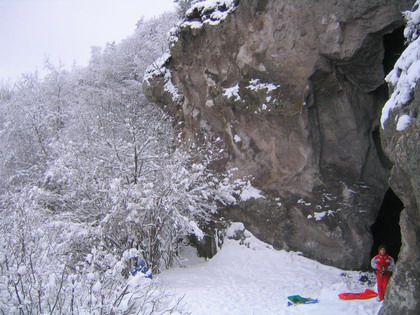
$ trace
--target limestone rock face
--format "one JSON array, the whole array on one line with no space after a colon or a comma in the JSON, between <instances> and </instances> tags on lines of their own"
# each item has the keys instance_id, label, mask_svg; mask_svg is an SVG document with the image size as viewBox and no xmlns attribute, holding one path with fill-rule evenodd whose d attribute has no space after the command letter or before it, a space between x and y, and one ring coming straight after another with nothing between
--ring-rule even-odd
<instances>
[{"instance_id":1,"label":"limestone rock face","mask_svg":"<svg viewBox=\"0 0 420 315\"><path fill-rule=\"evenodd\" d=\"M384 134L386 151L395 163L391 171L390 185L404 203L404 209L401 214L400 222L402 238L402 245L396 270L392 278L390 288L386 298L385 304L380 314L384 315L399 314L410 314L414 315L420 313L420 273L418 262L420 258L420 141L420 119L417 117L405 131L397 131L392 123L385 126ZM415 91L414 98L409 107L417 113L420 111L420 84L417 84ZM401 115L402 109L395 111L393 117L399 112Z\"/></svg>"},{"instance_id":2,"label":"limestone rock face","mask_svg":"<svg viewBox=\"0 0 420 315\"><path fill-rule=\"evenodd\" d=\"M226 217L244 222L255 235L279 248L299 251L322 262L344 268L367 268L372 243L370 231L388 185L389 163L383 154L379 138L379 112L386 98L381 91L383 84L383 36L404 24L401 11L409 8L414 1L396 0L319 0L261 0L257 1L221 1L218 6L206 9L198 8L189 12L185 21L172 35L170 54L151 69L146 76L143 87L150 99L165 106L183 125L184 137L198 139L204 134L209 139L222 138L226 148L226 158L220 162L225 170L236 169L236 177L252 176L254 186L264 191L266 198L246 200L224 211Z\"/></svg>"},{"instance_id":3,"label":"limestone rock face","mask_svg":"<svg viewBox=\"0 0 420 315\"><path fill-rule=\"evenodd\" d=\"M394 164L391 170L390 185L404 203L404 209L401 215L400 221L402 241L402 245L396 270L392 278L385 302L380 314L384 315L399 314L420 314L420 271L418 264L420 256L420 120L418 114L420 110L420 32L420 21L416 17L420 12L420 7L412 14L407 14L408 21L405 33L409 44L398 60L393 70L387 77L392 93L390 98L383 108L381 120L383 129L381 128L384 149Z\"/></svg>"}]
</instances>

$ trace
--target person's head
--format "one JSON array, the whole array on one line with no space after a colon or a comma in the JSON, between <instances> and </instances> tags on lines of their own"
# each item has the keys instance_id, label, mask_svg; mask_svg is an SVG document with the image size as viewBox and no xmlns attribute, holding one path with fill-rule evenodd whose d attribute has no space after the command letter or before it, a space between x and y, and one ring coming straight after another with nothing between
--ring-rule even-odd
<instances>
[{"instance_id":1,"label":"person's head","mask_svg":"<svg viewBox=\"0 0 420 315\"><path fill-rule=\"evenodd\" d=\"M378 248L378 253L381 255L385 255L387 251L386 250L386 246L384 245L380 245Z\"/></svg>"}]
</instances>

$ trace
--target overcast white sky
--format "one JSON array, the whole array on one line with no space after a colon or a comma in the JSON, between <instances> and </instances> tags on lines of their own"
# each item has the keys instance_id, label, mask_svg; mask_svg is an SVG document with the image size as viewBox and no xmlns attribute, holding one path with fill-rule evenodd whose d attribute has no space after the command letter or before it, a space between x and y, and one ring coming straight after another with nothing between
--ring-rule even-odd
<instances>
[{"instance_id":1,"label":"overcast white sky","mask_svg":"<svg viewBox=\"0 0 420 315\"><path fill-rule=\"evenodd\" d=\"M56 63L60 61L67 65L72 65L74 60L79 65L87 64L90 54L90 46L104 46L105 42L118 41L130 35L134 30L136 22L143 16L149 18L174 9L173 0L0 0L0 81L10 79L15 80L22 73L42 69L45 58L49 57L52 62Z\"/></svg>"}]
</instances>

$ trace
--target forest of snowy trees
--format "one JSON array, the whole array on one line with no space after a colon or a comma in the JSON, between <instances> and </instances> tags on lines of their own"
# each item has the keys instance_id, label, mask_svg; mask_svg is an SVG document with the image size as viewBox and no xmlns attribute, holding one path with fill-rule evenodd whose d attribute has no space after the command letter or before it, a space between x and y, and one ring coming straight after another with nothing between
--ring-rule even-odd
<instances>
[{"instance_id":1,"label":"forest of snowy trees","mask_svg":"<svg viewBox=\"0 0 420 315\"><path fill-rule=\"evenodd\" d=\"M134 34L119 44L110 43L104 48L93 48L89 65L84 68L75 68L70 71L59 65L46 64L47 74L42 79L35 74L26 74L13 86L3 86L0 90L0 210L0 314L51 314L60 313L125 314L134 309L140 313L157 313L179 309L178 301L173 301L151 282L143 281L131 286L127 284L130 258L137 255L144 258L155 273L170 267L177 258L179 244L190 235L203 236L199 226L211 219L216 210L217 191L220 181L207 170L205 162L193 163L194 151L175 148L174 142L178 140L170 118L156 106L148 102L142 93L141 84L145 69L166 49L168 31L176 22L176 14L166 14L154 20L140 21Z\"/></svg>"}]
</instances>

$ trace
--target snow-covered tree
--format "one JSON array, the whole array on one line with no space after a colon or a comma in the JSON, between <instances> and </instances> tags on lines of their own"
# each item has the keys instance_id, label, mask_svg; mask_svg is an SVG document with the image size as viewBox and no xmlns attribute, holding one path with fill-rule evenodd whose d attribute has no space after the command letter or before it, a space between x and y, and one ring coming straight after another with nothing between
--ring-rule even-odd
<instances>
[{"instance_id":1,"label":"snow-covered tree","mask_svg":"<svg viewBox=\"0 0 420 315\"><path fill-rule=\"evenodd\" d=\"M201 1L204 1L202 0L174 0L175 5L176 3L177 9L177 13L180 18L184 18L186 13L188 10L192 5Z\"/></svg>"},{"instance_id":2,"label":"snow-covered tree","mask_svg":"<svg viewBox=\"0 0 420 315\"><path fill-rule=\"evenodd\" d=\"M410 110L410 105L414 97L415 89L420 78L420 59L419 55L420 45L420 1L416 1L412 11L408 11L404 12L407 23L404 32L407 45L408 45L395 64L393 70L384 78L390 87L392 92L389 99L385 104L382 110L381 120L382 128L388 125L387 129L395 129L398 131L404 131L414 122L417 115L415 111Z\"/></svg>"},{"instance_id":3,"label":"snow-covered tree","mask_svg":"<svg viewBox=\"0 0 420 315\"><path fill-rule=\"evenodd\" d=\"M170 118L161 110L146 100L140 87L145 69L165 50L168 31L176 21L175 15L168 14L155 20L140 21L133 35L118 44L110 43L104 48L94 48L88 67L69 70L47 63L47 75L42 79L35 75L25 75L13 88L2 88L0 94L0 214L2 218L0 225L0 312L18 314L42 313L59 314L66 313L127 314L131 311L157 313L180 308L178 303L145 280L127 282L129 259L133 253L144 258L155 273L169 267L176 261L180 241L191 234L202 237L201 226L210 220L216 209L216 188L218 182L205 165L194 160L191 152L175 147L176 136Z\"/></svg>"}]
</instances>

